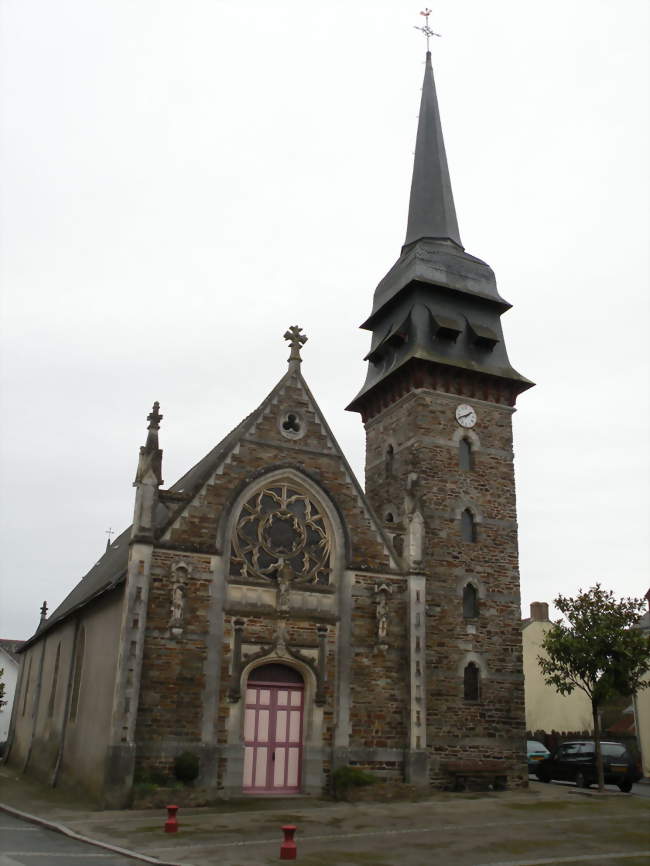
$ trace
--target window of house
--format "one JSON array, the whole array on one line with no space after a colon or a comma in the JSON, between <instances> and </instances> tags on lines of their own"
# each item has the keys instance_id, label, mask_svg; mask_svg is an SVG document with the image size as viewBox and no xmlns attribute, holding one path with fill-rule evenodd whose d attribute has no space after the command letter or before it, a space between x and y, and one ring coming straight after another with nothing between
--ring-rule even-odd
<instances>
[{"instance_id":1,"label":"window of house","mask_svg":"<svg viewBox=\"0 0 650 866\"><path fill-rule=\"evenodd\" d=\"M59 642L57 646L52 681L48 706L48 717L52 717L54 709L59 671L60 657L61 643Z\"/></svg>"},{"instance_id":2,"label":"window of house","mask_svg":"<svg viewBox=\"0 0 650 866\"><path fill-rule=\"evenodd\" d=\"M478 701L480 696L480 674L478 666L473 662L469 662L465 668L464 673L464 699L470 701Z\"/></svg>"},{"instance_id":3,"label":"window of house","mask_svg":"<svg viewBox=\"0 0 650 866\"><path fill-rule=\"evenodd\" d=\"M460 529L463 541L474 543L476 540L476 529L474 517L472 513L469 509L465 509L461 514Z\"/></svg>"},{"instance_id":4,"label":"window of house","mask_svg":"<svg viewBox=\"0 0 650 866\"><path fill-rule=\"evenodd\" d=\"M473 467L473 453L471 445L468 439L462 438L459 442L459 461L460 469L464 471L470 471Z\"/></svg>"},{"instance_id":5,"label":"window of house","mask_svg":"<svg viewBox=\"0 0 650 866\"><path fill-rule=\"evenodd\" d=\"M82 673L83 660L85 647L85 628L81 626L78 636L75 658L75 663L72 694L70 708L69 717L70 721L75 721L77 714Z\"/></svg>"},{"instance_id":6,"label":"window of house","mask_svg":"<svg viewBox=\"0 0 650 866\"><path fill-rule=\"evenodd\" d=\"M478 593L475 586L469 582L463 589L463 616L467 619L472 619L478 617Z\"/></svg>"}]
</instances>

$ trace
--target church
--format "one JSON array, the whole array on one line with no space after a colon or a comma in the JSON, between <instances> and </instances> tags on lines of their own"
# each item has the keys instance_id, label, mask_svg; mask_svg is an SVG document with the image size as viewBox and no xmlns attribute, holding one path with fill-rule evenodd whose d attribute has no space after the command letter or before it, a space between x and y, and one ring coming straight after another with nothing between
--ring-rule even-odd
<instances>
[{"instance_id":1,"label":"church","mask_svg":"<svg viewBox=\"0 0 650 866\"><path fill-rule=\"evenodd\" d=\"M263 401L177 482L163 489L160 405L154 402L137 462L133 521L24 645L9 742L9 765L51 785L76 785L105 808L129 804L134 778L153 772L171 773L175 757L189 750L199 758L198 785L224 795L322 794L334 769L348 764L422 788L449 789L457 777L490 772L507 787L526 786L525 726L512 417L517 396L534 384L510 366L500 319L511 305L500 296L492 269L462 247L449 176L430 54L427 50L405 241L397 261L376 287L370 314L361 327L372 333L365 382L347 408L359 414L366 433L365 488L357 481L301 371L306 336L298 325L287 328L288 367Z\"/></svg>"}]
</instances>

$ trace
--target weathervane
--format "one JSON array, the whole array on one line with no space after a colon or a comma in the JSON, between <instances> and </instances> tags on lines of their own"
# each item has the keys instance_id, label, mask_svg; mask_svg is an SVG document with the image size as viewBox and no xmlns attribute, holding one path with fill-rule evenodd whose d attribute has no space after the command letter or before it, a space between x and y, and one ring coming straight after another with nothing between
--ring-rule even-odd
<instances>
[{"instance_id":1,"label":"weathervane","mask_svg":"<svg viewBox=\"0 0 650 866\"><path fill-rule=\"evenodd\" d=\"M425 17L425 24L422 28L414 24L414 28L420 30L426 36L427 44L427 54L430 50L429 41L431 36L435 36L439 37L442 35L436 32L435 32L430 28L429 23L429 17L432 11L431 9L425 7L425 10L420 12L421 16Z\"/></svg>"}]
</instances>

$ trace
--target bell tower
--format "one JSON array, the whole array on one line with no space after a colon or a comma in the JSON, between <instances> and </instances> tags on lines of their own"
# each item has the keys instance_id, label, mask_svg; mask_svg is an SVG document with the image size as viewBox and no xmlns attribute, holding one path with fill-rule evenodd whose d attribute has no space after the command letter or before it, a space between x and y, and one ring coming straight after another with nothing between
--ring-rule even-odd
<instances>
[{"instance_id":1,"label":"bell tower","mask_svg":"<svg viewBox=\"0 0 650 866\"><path fill-rule=\"evenodd\" d=\"M467 774L491 760L510 785L526 785L527 776L523 754L525 728L515 487L511 422L517 396L534 384L515 370L508 359L500 318L511 306L499 295L493 271L485 262L467 253L461 243L444 144L430 54L427 50L416 143L406 238L399 258L375 290L371 314L361 326L372 333L366 382L348 408L361 414L366 430L366 493L402 556L404 570L422 574L426 587L426 746L431 784L447 784L454 767L466 764Z\"/></svg>"}]
</instances>

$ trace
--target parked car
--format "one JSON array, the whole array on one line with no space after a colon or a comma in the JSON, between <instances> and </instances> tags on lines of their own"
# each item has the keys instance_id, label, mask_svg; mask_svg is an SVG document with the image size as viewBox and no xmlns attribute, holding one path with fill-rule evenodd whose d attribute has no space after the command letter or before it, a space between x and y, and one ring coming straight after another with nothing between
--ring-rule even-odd
<instances>
[{"instance_id":1,"label":"parked car","mask_svg":"<svg viewBox=\"0 0 650 866\"><path fill-rule=\"evenodd\" d=\"M539 762L546 758L550 757L550 752L541 742L533 740L527 740L527 751L528 769L529 773L535 774L538 766Z\"/></svg>"},{"instance_id":2,"label":"parked car","mask_svg":"<svg viewBox=\"0 0 650 866\"><path fill-rule=\"evenodd\" d=\"M552 755L537 763L534 771L540 781L547 782L554 780L574 781L577 787L587 788L592 784L597 783L597 773L594 740L581 740L563 742ZM629 792L633 784L642 778L640 761L634 757L621 742L602 741L601 746L603 761L604 780L606 784L616 784L622 792Z\"/></svg>"}]
</instances>

